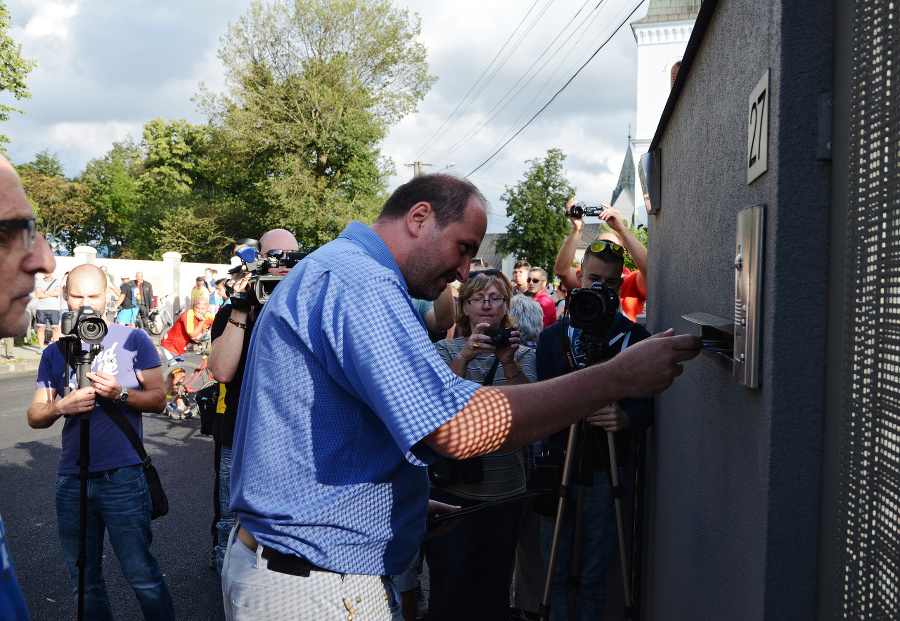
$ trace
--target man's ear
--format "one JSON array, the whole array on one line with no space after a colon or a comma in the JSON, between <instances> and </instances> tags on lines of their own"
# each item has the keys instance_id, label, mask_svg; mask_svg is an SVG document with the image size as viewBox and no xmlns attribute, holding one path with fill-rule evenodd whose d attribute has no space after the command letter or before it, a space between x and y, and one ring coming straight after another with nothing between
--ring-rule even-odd
<instances>
[{"instance_id":1,"label":"man's ear","mask_svg":"<svg viewBox=\"0 0 900 621\"><path fill-rule=\"evenodd\" d=\"M430 203L422 201L416 204L406 213L406 222L409 233L414 237L419 237L434 217L434 213Z\"/></svg>"}]
</instances>

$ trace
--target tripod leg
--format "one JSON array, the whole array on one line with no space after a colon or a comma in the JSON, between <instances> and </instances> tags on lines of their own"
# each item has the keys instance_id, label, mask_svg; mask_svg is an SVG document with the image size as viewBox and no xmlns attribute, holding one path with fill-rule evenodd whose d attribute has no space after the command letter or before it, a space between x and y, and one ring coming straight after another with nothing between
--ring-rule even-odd
<instances>
[{"instance_id":1,"label":"tripod leg","mask_svg":"<svg viewBox=\"0 0 900 621\"><path fill-rule=\"evenodd\" d=\"M569 617L570 621L575 621L577 609L579 592L581 579L581 572L582 540L584 524L585 486L579 484L576 505L576 512L575 529L573 541L572 558L569 582L570 596Z\"/></svg>"},{"instance_id":2,"label":"tripod leg","mask_svg":"<svg viewBox=\"0 0 900 621\"><path fill-rule=\"evenodd\" d=\"M541 621L549 621L551 596L553 583L554 572L558 556L562 525L566 510L569 490L573 475L575 455L580 433L580 423L576 423L569 427L569 434L567 442L566 455L562 470L557 511L551 544L543 597L539 612Z\"/></svg>"},{"instance_id":3,"label":"tripod leg","mask_svg":"<svg viewBox=\"0 0 900 621\"><path fill-rule=\"evenodd\" d=\"M633 619L633 610L630 585L630 578L624 532L623 497L623 489L619 477L615 448L615 441L613 432L607 432L607 436L610 458L610 470L618 533L619 547L625 603L625 619Z\"/></svg>"}]
</instances>

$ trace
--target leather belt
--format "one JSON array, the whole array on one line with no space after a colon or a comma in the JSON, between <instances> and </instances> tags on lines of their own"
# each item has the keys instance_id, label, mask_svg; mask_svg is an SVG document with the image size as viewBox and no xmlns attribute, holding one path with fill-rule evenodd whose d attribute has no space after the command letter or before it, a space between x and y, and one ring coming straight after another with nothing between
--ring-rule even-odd
<instances>
[{"instance_id":1,"label":"leather belt","mask_svg":"<svg viewBox=\"0 0 900 621\"><path fill-rule=\"evenodd\" d=\"M248 531L239 525L237 529L237 537L246 547L255 553L262 546L262 557L268 560L268 569L280 573L301 577L308 577L311 571L334 573L329 570L321 568L313 564L306 559L295 555L282 553L258 543L254 536Z\"/></svg>"}]
</instances>

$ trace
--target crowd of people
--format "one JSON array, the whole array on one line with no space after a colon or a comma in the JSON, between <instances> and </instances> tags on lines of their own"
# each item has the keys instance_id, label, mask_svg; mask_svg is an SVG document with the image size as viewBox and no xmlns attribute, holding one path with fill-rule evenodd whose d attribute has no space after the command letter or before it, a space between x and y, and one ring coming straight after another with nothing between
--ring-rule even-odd
<instances>
[{"instance_id":1,"label":"crowd of people","mask_svg":"<svg viewBox=\"0 0 900 621\"><path fill-rule=\"evenodd\" d=\"M567 427L584 423L587 447L576 486L568 490L570 511L564 516L551 601L552 619L569 619L569 577L575 541L575 506L585 506L576 619L602 619L605 575L617 546L605 433L614 432L619 467L628 463L628 434L641 434L653 420L653 396L666 388L699 351L698 338L666 332L652 337L635 320L646 298L646 251L612 208L601 216L613 230L589 245L579 270L571 267L583 228L577 217L556 261L557 286L551 290L547 271L520 259L511 279L493 266L472 264L487 228L486 200L472 183L443 173L415 178L393 192L373 226L352 222L339 237L292 266L269 271L282 279L263 305L247 294L251 275L244 273L228 284L208 270L192 291L192 306L162 340L164 349L177 357L208 330L211 344L208 364L220 390L213 427L215 483L210 565L221 573L226 619L415 619L417 577L423 555L430 571L429 619L507 619L512 576L517 606L526 617L538 610L555 516L537 515L538 503L522 496L531 486L537 455L557 455ZM174 619L172 600L151 548L150 500L140 458L120 428L125 423L141 434L141 412L162 412L167 404L160 358L145 334L122 321L110 326L85 388L76 387L57 347L44 350L28 423L43 428L64 417L57 497L60 541L73 584L77 589L77 457L80 414L90 412L91 458L87 481L91 493L84 618L112 619L101 568L104 530L147 619ZM622 306L603 338L612 359L589 365L584 330L570 326L564 292L599 284L621 296ZM103 312L111 284L101 269L83 264L58 286L51 279L40 289L73 309L86 304ZM11 278L53 272L53 259L30 219L23 238L15 234L18 220L0 220L0 241L22 257ZM0 161L0 212L25 220L34 217L12 168ZM273 229L259 239L262 255L283 257L299 248L289 230ZM132 318L152 294L138 278L119 289L116 304ZM0 613L7 597L13 619L28 618L10 566L10 579L0 586ZM24 302L0 292L0 315L13 332L22 328ZM427 521L490 501L508 501L457 519ZM639 269L622 274L627 251Z\"/></svg>"}]
</instances>

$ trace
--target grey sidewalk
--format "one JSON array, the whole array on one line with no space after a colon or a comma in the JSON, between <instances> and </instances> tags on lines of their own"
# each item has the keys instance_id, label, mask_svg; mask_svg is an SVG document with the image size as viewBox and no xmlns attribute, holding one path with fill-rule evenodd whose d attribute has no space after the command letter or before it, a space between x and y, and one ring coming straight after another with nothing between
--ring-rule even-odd
<instances>
[{"instance_id":1,"label":"grey sidewalk","mask_svg":"<svg viewBox=\"0 0 900 621\"><path fill-rule=\"evenodd\" d=\"M0 343L0 374L27 372L36 372L38 368L41 355L39 348L35 345L28 345L17 347L10 347L8 350ZM12 359L7 358L7 355L12 356Z\"/></svg>"}]
</instances>

